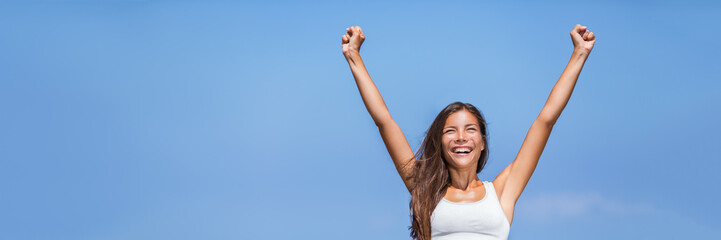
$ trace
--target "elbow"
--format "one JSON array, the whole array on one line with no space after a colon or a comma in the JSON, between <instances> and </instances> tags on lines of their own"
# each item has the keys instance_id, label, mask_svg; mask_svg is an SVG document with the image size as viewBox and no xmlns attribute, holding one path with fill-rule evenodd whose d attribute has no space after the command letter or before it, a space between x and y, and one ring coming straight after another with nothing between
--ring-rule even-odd
<instances>
[{"instance_id":1,"label":"elbow","mask_svg":"<svg viewBox=\"0 0 721 240\"><path fill-rule=\"evenodd\" d=\"M556 122L560 115L561 111L562 110L556 110L549 108L544 107L544 108L537 117L536 122L541 123L548 126L553 126Z\"/></svg>"},{"instance_id":2,"label":"elbow","mask_svg":"<svg viewBox=\"0 0 721 240\"><path fill-rule=\"evenodd\" d=\"M375 125L379 128L383 128L384 126L388 126L390 124L394 122L395 121L391 118L385 118L381 119L374 119L374 121Z\"/></svg>"},{"instance_id":3,"label":"elbow","mask_svg":"<svg viewBox=\"0 0 721 240\"><path fill-rule=\"evenodd\" d=\"M539 116L535 121L540 124L551 127L554 126L558 118L556 117L544 115L543 114Z\"/></svg>"},{"instance_id":4,"label":"elbow","mask_svg":"<svg viewBox=\"0 0 721 240\"><path fill-rule=\"evenodd\" d=\"M374 122L376 126L376 127L381 128L385 125L385 124L380 121L374 121Z\"/></svg>"},{"instance_id":5,"label":"elbow","mask_svg":"<svg viewBox=\"0 0 721 240\"><path fill-rule=\"evenodd\" d=\"M386 126L390 124L394 124L395 123L393 119L388 112L383 114L372 114L372 117L374 122L377 127L382 128L380 127Z\"/></svg>"}]
</instances>

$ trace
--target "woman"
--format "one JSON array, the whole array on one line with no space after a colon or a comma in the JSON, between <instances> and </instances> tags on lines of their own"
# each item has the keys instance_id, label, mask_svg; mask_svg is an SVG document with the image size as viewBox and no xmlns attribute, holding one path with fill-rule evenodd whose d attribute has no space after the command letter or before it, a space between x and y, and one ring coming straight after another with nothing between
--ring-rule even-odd
<instances>
[{"instance_id":1,"label":"woman","mask_svg":"<svg viewBox=\"0 0 721 240\"><path fill-rule=\"evenodd\" d=\"M595 35L585 27L577 24L570 33L574 47L570 61L552 90L542 110L531 126L516 158L492 182L480 181L477 175L483 168L487 160L486 124L480 112L471 104L456 102L447 106L433 121L418 152L414 155L402 131L392 118L379 92L370 77L358 52L365 38L360 26L350 27L342 38L342 51L350 67L364 103L379 130L383 140L396 168L412 197L410 205L412 223L410 236L418 240L468 239L507 239L516 203L533 173L554 125L568 101L584 64L595 43Z\"/></svg>"}]
</instances>

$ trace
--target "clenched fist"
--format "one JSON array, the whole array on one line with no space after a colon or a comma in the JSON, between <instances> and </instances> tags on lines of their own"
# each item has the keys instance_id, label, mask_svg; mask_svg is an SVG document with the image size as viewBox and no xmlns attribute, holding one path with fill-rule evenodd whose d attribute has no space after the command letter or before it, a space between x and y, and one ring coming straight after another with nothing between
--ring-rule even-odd
<instances>
[{"instance_id":1,"label":"clenched fist","mask_svg":"<svg viewBox=\"0 0 721 240\"><path fill-rule=\"evenodd\" d=\"M342 51L345 56L352 54L358 54L361 46L365 38L363 32L359 26L353 26L346 29L347 30L346 34L342 36Z\"/></svg>"},{"instance_id":2,"label":"clenched fist","mask_svg":"<svg viewBox=\"0 0 721 240\"><path fill-rule=\"evenodd\" d=\"M596 40L593 32L588 31L587 27L579 24L574 26L572 31L570 32L575 51L582 51L589 54L593 47Z\"/></svg>"}]
</instances>

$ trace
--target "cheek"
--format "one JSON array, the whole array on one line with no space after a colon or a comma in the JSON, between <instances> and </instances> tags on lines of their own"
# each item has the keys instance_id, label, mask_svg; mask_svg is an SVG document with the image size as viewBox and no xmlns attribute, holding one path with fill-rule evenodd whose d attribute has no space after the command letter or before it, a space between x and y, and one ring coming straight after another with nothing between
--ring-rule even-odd
<instances>
[{"instance_id":1,"label":"cheek","mask_svg":"<svg viewBox=\"0 0 721 240\"><path fill-rule=\"evenodd\" d=\"M441 140L442 142L442 150L445 151L449 148L450 144L450 143L452 140L451 138L444 136L443 136Z\"/></svg>"},{"instance_id":2,"label":"cheek","mask_svg":"<svg viewBox=\"0 0 721 240\"><path fill-rule=\"evenodd\" d=\"M476 146L476 147L480 149L484 144L483 145L483 140L481 136L479 135L473 137L474 141L474 142Z\"/></svg>"}]
</instances>

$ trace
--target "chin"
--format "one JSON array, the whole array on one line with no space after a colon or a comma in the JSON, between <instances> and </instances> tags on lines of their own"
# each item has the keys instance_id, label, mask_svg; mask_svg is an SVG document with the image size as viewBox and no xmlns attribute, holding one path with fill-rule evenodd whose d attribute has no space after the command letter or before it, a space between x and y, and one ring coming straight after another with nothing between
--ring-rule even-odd
<instances>
[{"instance_id":1,"label":"chin","mask_svg":"<svg viewBox=\"0 0 721 240\"><path fill-rule=\"evenodd\" d=\"M446 156L446 158L451 160L453 166L456 167L460 168L471 167L473 164L474 168L478 157L476 156L466 158L455 158L452 156ZM476 159L476 161L472 160L475 159Z\"/></svg>"}]
</instances>

